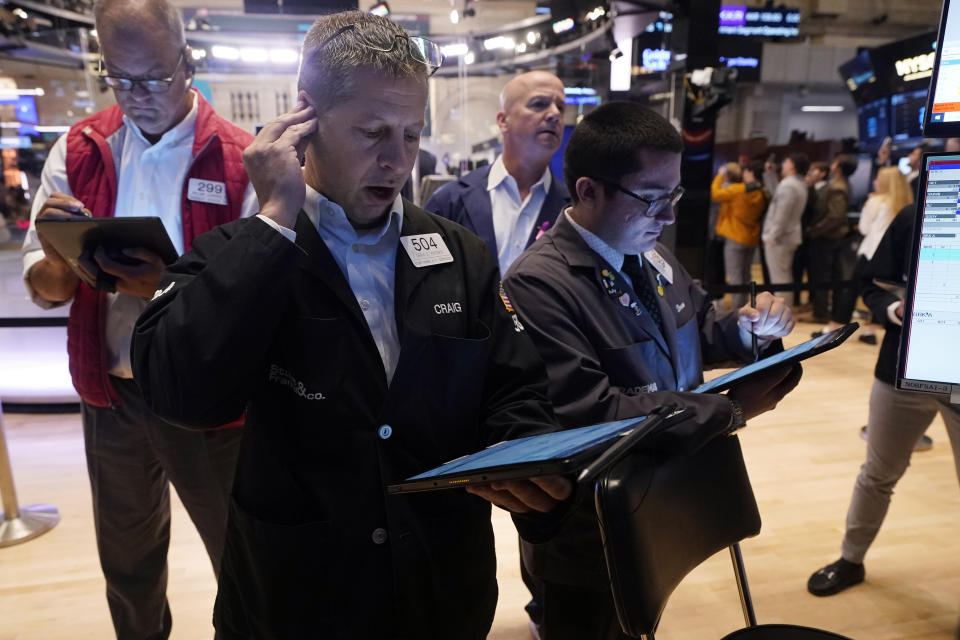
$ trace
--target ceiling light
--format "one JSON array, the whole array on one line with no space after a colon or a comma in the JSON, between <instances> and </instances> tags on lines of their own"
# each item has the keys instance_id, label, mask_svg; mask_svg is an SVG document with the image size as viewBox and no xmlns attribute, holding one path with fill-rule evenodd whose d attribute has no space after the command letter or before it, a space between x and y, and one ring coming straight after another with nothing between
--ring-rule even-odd
<instances>
[{"instance_id":1,"label":"ceiling light","mask_svg":"<svg viewBox=\"0 0 960 640\"><path fill-rule=\"evenodd\" d=\"M598 19L606 14L604 7L599 6L588 12L585 16L586 20L590 21L594 21Z\"/></svg>"},{"instance_id":2,"label":"ceiling light","mask_svg":"<svg viewBox=\"0 0 960 640\"><path fill-rule=\"evenodd\" d=\"M467 54L469 51L469 46L465 43L453 43L451 44L443 45L440 50L445 57L455 57Z\"/></svg>"},{"instance_id":3,"label":"ceiling light","mask_svg":"<svg viewBox=\"0 0 960 640\"><path fill-rule=\"evenodd\" d=\"M526 40L528 44L533 45L538 41L541 37L539 33L534 31L529 31L526 35Z\"/></svg>"},{"instance_id":4,"label":"ceiling light","mask_svg":"<svg viewBox=\"0 0 960 640\"><path fill-rule=\"evenodd\" d=\"M250 63L266 62L269 58L269 53L266 49L260 48L242 48L240 51L240 57L242 61Z\"/></svg>"},{"instance_id":5,"label":"ceiling light","mask_svg":"<svg viewBox=\"0 0 960 640\"><path fill-rule=\"evenodd\" d=\"M475 56L474 52L471 51L466 54L463 59L465 64L469 65L473 64L475 60Z\"/></svg>"},{"instance_id":6,"label":"ceiling light","mask_svg":"<svg viewBox=\"0 0 960 640\"><path fill-rule=\"evenodd\" d=\"M497 36L483 40L483 47L485 50L508 49L513 49L516 47L516 43L514 39L506 36Z\"/></svg>"},{"instance_id":7,"label":"ceiling light","mask_svg":"<svg viewBox=\"0 0 960 640\"><path fill-rule=\"evenodd\" d=\"M299 52L293 49L279 48L277 49L271 49L269 52L269 58L272 63L279 64L293 64L298 62L299 58Z\"/></svg>"},{"instance_id":8,"label":"ceiling light","mask_svg":"<svg viewBox=\"0 0 960 640\"><path fill-rule=\"evenodd\" d=\"M575 21L571 18L567 18L554 23L553 23L552 27L555 34L559 34L573 29L575 25Z\"/></svg>"},{"instance_id":9,"label":"ceiling light","mask_svg":"<svg viewBox=\"0 0 960 640\"><path fill-rule=\"evenodd\" d=\"M226 60L240 60L240 51L233 47L218 45L214 45L211 49L211 55L215 58Z\"/></svg>"},{"instance_id":10,"label":"ceiling light","mask_svg":"<svg viewBox=\"0 0 960 640\"><path fill-rule=\"evenodd\" d=\"M801 107L801 111L806 112L840 112L844 111L844 107L840 105L805 105Z\"/></svg>"},{"instance_id":11,"label":"ceiling light","mask_svg":"<svg viewBox=\"0 0 960 640\"><path fill-rule=\"evenodd\" d=\"M201 60L207 56L207 52L204 48L199 48L193 49L192 47L191 52L191 57L195 60Z\"/></svg>"},{"instance_id":12,"label":"ceiling light","mask_svg":"<svg viewBox=\"0 0 960 640\"><path fill-rule=\"evenodd\" d=\"M452 24L458 24L460 20L460 15L458 9L453 9L450 13L450 20Z\"/></svg>"}]
</instances>

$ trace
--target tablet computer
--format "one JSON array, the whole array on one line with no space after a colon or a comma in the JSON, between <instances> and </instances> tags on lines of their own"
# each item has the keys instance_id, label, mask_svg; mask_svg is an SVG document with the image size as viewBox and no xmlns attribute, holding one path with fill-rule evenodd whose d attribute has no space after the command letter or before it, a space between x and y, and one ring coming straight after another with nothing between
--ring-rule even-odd
<instances>
[{"instance_id":1,"label":"tablet computer","mask_svg":"<svg viewBox=\"0 0 960 640\"><path fill-rule=\"evenodd\" d=\"M635 441L685 419L688 411L672 411L667 415L653 417L645 416L542 434L499 442L479 452L461 457L399 483L387 486L387 493L394 494L455 488L504 480L514 480L554 474L570 474L582 471L623 437L630 437ZM634 431L648 427L645 433Z\"/></svg>"},{"instance_id":2,"label":"tablet computer","mask_svg":"<svg viewBox=\"0 0 960 640\"><path fill-rule=\"evenodd\" d=\"M761 373L770 368L786 363L798 362L832 349L841 344L859 327L859 323L853 322L842 327L770 356L718 377L703 384L691 391L695 393L718 393L729 389L745 379Z\"/></svg>"},{"instance_id":3,"label":"tablet computer","mask_svg":"<svg viewBox=\"0 0 960 640\"><path fill-rule=\"evenodd\" d=\"M72 269L76 270L79 258L85 252L91 252L102 245L114 257L124 248L143 247L159 255L166 265L177 260L178 254L158 216L96 218L81 216L69 217L40 219L36 221L37 231L47 239Z\"/></svg>"}]
</instances>

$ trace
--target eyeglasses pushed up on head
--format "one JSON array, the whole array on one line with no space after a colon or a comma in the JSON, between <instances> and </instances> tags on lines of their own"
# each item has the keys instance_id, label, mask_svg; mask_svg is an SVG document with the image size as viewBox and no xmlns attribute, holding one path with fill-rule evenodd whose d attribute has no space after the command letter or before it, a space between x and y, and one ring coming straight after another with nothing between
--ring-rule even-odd
<instances>
[{"instance_id":1,"label":"eyeglasses pushed up on head","mask_svg":"<svg viewBox=\"0 0 960 640\"><path fill-rule=\"evenodd\" d=\"M390 52L397 46L399 42L403 42L411 58L427 67L429 76L433 75L441 66L444 58L439 45L432 41L419 36L411 36L407 34L396 34L390 42L378 41L362 23L355 23L339 29L321 43L317 50L321 50L330 42L347 31L354 31L358 42L370 49L383 52Z\"/></svg>"},{"instance_id":2,"label":"eyeglasses pushed up on head","mask_svg":"<svg viewBox=\"0 0 960 640\"><path fill-rule=\"evenodd\" d=\"M169 90L180 67L185 62L187 50L183 49L180 54L177 64L170 76L163 78L133 78L108 74L104 68L104 63L102 55L98 63L98 77L102 78L110 88L123 92L130 91L137 85L151 93L163 93Z\"/></svg>"},{"instance_id":3,"label":"eyeglasses pushed up on head","mask_svg":"<svg viewBox=\"0 0 960 640\"><path fill-rule=\"evenodd\" d=\"M591 178L593 179L608 184L623 193L645 204L647 208L644 212L645 216L652 218L656 217L660 213L668 206L675 206L685 193L685 189L682 185L678 185L668 196L651 200L635 193L622 186L617 182L606 178Z\"/></svg>"}]
</instances>

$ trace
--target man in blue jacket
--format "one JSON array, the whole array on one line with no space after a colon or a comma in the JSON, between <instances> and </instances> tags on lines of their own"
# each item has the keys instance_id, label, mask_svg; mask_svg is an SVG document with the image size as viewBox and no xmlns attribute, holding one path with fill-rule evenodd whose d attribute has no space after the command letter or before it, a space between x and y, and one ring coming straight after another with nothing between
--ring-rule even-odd
<instances>
[{"instance_id":1,"label":"man in blue jacket","mask_svg":"<svg viewBox=\"0 0 960 640\"><path fill-rule=\"evenodd\" d=\"M501 94L497 123L503 137L503 152L492 165L478 169L439 189L427 202L425 209L462 225L474 232L485 241L498 261L501 273L505 273L514 260L540 235L554 223L561 209L569 204L569 196L561 177L554 176L548 168L551 158L561 145L563 132L564 88L559 78L547 71L535 71L519 75L506 84Z\"/></svg>"}]
</instances>

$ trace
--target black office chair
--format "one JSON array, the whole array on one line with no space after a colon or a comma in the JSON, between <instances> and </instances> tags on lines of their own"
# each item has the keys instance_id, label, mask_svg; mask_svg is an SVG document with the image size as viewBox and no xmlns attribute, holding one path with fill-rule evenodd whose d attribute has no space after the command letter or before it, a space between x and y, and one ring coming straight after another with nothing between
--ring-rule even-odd
<instances>
[{"instance_id":1,"label":"black office chair","mask_svg":"<svg viewBox=\"0 0 960 640\"><path fill-rule=\"evenodd\" d=\"M604 541L604 550L618 619L625 634L631 637L652 640L668 599L681 580L699 564L725 547L729 546L747 628L729 634L722 640L851 640L826 631L790 625L757 625L738 541L759 534L761 521L737 437L718 437L692 455L660 456L651 451L633 452L598 478L595 487L596 508Z\"/></svg>"}]
</instances>

